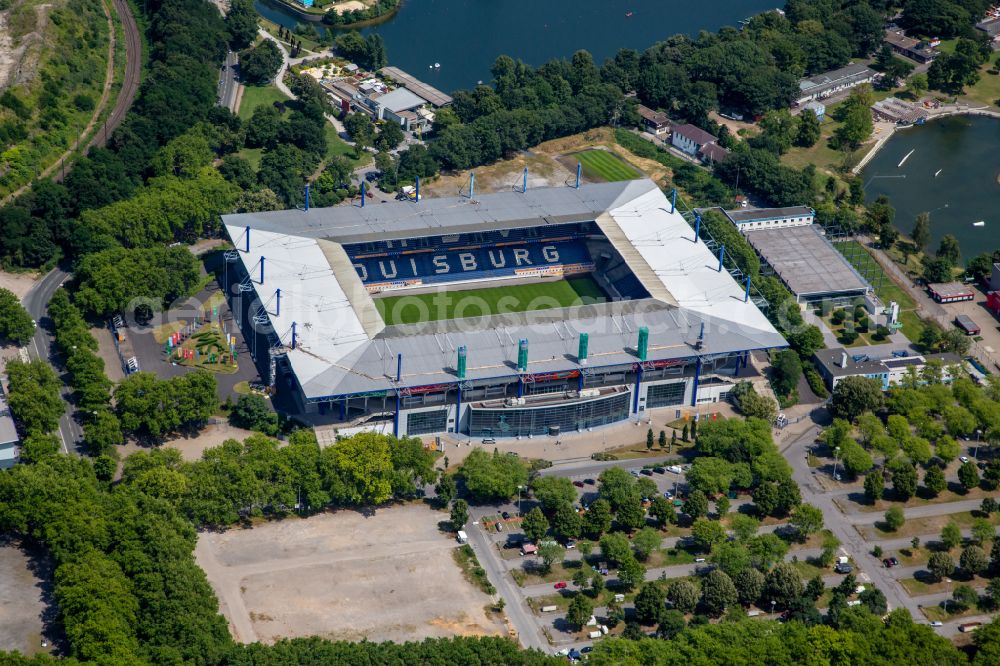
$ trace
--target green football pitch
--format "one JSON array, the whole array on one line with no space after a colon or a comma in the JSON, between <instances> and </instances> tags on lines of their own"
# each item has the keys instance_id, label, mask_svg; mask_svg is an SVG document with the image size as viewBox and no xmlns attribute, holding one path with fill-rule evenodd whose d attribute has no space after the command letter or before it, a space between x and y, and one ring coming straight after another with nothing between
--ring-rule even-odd
<instances>
[{"instance_id":1,"label":"green football pitch","mask_svg":"<svg viewBox=\"0 0 1000 666\"><path fill-rule=\"evenodd\" d=\"M448 319L486 316L500 314L557 308L606 301L604 293L591 277L581 277L550 282L478 289L376 298L374 302L387 325L407 324Z\"/></svg>"},{"instance_id":2,"label":"green football pitch","mask_svg":"<svg viewBox=\"0 0 1000 666\"><path fill-rule=\"evenodd\" d=\"M612 182L635 179L640 176L632 167L610 152L603 150L587 150L574 155L580 162L586 175L591 178Z\"/></svg>"}]
</instances>

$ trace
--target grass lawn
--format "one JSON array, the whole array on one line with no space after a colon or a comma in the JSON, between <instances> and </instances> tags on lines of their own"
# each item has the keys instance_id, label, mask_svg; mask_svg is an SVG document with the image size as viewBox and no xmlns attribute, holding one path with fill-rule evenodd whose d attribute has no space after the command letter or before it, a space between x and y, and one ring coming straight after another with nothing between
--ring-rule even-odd
<instances>
[{"instance_id":1,"label":"grass lawn","mask_svg":"<svg viewBox=\"0 0 1000 666\"><path fill-rule=\"evenodd\" d=\"M660 458L666 455L673 455L678 456L683 451L694 447L694 442L682 442L679 436L672 448L670 445L670 436L668 432L668 444L667 448L661 449L657 443L651 450L646 450L645 439L645 435L643 432L642 437L642 441L631 444L624 445L607 451L605 453L614 457L619 460L636 459L653 457Z\"/></svg>"},{"instance_id":2,"label":"grass lawn","mask_svg":"<svg viewBox=\"0 0 1000 666\"><path fill-rule=\"evenodd\" d=\"M836 336L841 344L844 344L842 338L845 331L844 321L839 325L832 323L832 311L831 314L826 316L817 313L817 316L823 321L825 326ZM844 345L848 347L866 346L880 343L872 339L873 329L866 332L857 331L858 335L854 342Z\"/></svg>"},{"instance_id":3,"label":"grass lawn","mask_svg":"<svg viewBox=\"0 0 1000 666\"><path fill-rule=\"evenodd\" d=\"M419 322L549 309L604 301L606 297L591 277L583 277L533 284L439 292L425 294L388 297L374 300L387 325L410 324Z\"/></svg>"},{"instance_id":4,"label":"grass lawn","mask_svg":"<svg viewBox=\"0 0 1000 666\"><path fill-rule=\"evenodd\" d=\"M980 70L980 79L974 86L967 88L965 93L959 97L964 101L968 101L976 105L988 106L996 110L997 102L1000 97L1000 75L992 74L988 71L1000 56L994 54Z\"/></svg>"},{"instance_id":5,"label":"grass lawn","mask_svg":"<svg viewBox=\"0 0 1000 666\"><path fill-rule=\"evenodd\" d=\"M356 157L354 148L341 139L332 123L327 122L325 126L325 134L328 148L325 158L327 160L340 155L347 157L355 168L370 163L373 159L372 155L367 152L363 152L360 157Z\"/></svg>"},{"instance_id":6,"label":"grass lawn","mask_svg":"<svg viewBox=\"0 0 1000 666\"><path fill-rule=\"evenodd\" d=\"M833 244L852 264L862 275L876 286L876 293L886 306L892 301L896 301L900 308L900 318L903 334L911 340L917 340L924 327L923 323L916 314L916 304L909 294L901 288L889 277L861 244L852 240Z\"/></svg>"},{"instance_id":7,"label":"grass lawn","mask_svg":"<svg viewBox=\"0 0 1000 666\"><path fill-rule=\"evenodd\" d=\"M604 181L621 181L634 179L640 177L636 170L609 151L601 150L587 150L573 155L582 165L584 174L589 178Z\"/></svg>"},{"instance_id":8,"label":"grass lawn","mask_svg":"<svg viewBox=\"0 0 1000 666\"><path fill-rule=\"evenodd\" d=\"M461 569L466 580L477 587L486 594L491 595L495 593L495 589L489 581L485 570L481 567L471 546L467 544L452 551L453 558L456 563Z\"/></svg>"},{"instance_id":9,"label":"grass lawn","mask_svg":"<svg viewBox=\"0 0 1000 666\"><path fill-rule=\"evenodd\" d=\"M929 621L940 621L945 622L981 613L976 607L967 608L960 612L950 612L944 607L940 605L936 606L922 606L920 610ZM954 604L948 603L948 608L954 608Z\"/></svg>"},{"instance_id":10,"label":"grass lawn","mask_svg":"<svg viewBox=\"0 0 1000 666\"><path fill-rule=\"evenodd\" d=\"M907 592L912 597L953 591L954 587L961 584L969 585L981 592L989 580L980 577L976 577L970 581L963 580L959 582L949 578L935 583L926 582L911 578L902 579L898 582Z\"/></svg>"},{"instance_id":11,"label":"grass lawn","mask_svg":"<svg viewBox=\"0 0 1000 666\"><path fill-rule=\"evenodd\" d=\"M238 369L238 364L236 358L230 356L228 345L217 322L204 325L181 343L180 347L171 354L173 361L184 366L201 368L225 374L235 373ZM185 353L191 353L191 357L180 357L181 349Z\"/></svg>"},{"instance_id":12,"label":"grass lawn","mask_svg":"<svg viewBox=\"0 0 1000 666\"><path fill-rule=\"evenodd\" d=\"M238 113L239 117L244 120L248 120L252 116L254 109L262 105L270 105L277 101L285 102L290 99L273 85L265 86L254 86L246 85L244 90Z\"/></svg>"},{"instance_id":13,"label":"grass lawn","mask_svg":"<svg viewBox=\"0 0 1000 666\"><path fill-rule=\"evenodd\" d=\"M189 324L186 320L178 320L176 321L168 322L154 328L153 331L154 340L160 345L164 345L169 337Z\"/></svg>"},{"instance_id":14,"label":"grass lawn","mask_svg":"<svg viewBox=\"0 0 1000 666\"><path fill-rule=\"evenodd\" d=\"M532 597L527 600L528 605L536 614L543 615L540 611L541 608L548 606L556 606L559 612L566 612L572 599L581 592L566 591L558 591L550 595L539 597ZM596 599L591 597L595 608L605 606L612 601L616 592L613 590L603 589ZM634 591L633 593L626 594L626 603L632 601L635 595ZM565 595L559 592L567 592Z\"/></svg>"},{"instance_id":15,"label":"grass lawn","mask_svg":"<svg viewBox=\"0 0 1000 666\"><path fill-rule=\"evenodd\" d=\"M939 534L944 526L949 522L953 521L961 528L970 527L977 516L968 511L923 518L909 519L897 532L888 532L875 525L855 527L863 537L868 541L890 538L901 538L934 534ZM1000 523L1000 514L991 514L988 520L993 525Z\"/></svg>"},{"instance_id":16,"label":"grass lawn","mask_svg":"<svg viewBox=\"0 0 1000 666\"><path fill-rule=\"evenodd\" d=\"M896 501L889 501L881 499L872 504L864 503L856 503L845 499L850 510L863 513L882 512L886 511L889 507L896 506L903 508L962 501L973 499L981 499L994 494L993 492L984 490L980 488L975 488L963 494L955 492L949 489L942 491L937 497L927 497L915 496L903 503ZM957 484L951 484L952 487L957 487Z\"/></svg>"},{"instance_id":17,"label":"grass lawn","mask_svg":"<svg viewBox=\"0 0 1000 666\"><path fill-rule=\"evenodd\" d=\"M574 573L583 566L584 562L580 560L565 560L562 562L553 564L549 572L545 574L540 574L536 570L526 571L522 569L513 569L511 573L512 577L518 585L523 587L545 583L554 583L560 581L570 582L568 589L574 590L578 588L571 581ZM542 562L540 558L525 558L525 564L536 564L541 566Z\"/></svg>"}]
</instances>

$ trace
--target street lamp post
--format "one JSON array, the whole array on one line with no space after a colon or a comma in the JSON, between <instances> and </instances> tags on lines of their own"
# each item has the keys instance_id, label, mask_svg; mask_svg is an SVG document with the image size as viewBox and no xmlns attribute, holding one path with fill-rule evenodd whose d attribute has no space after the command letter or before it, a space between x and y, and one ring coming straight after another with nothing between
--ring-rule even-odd
<instances>
[{"instance_id":1,"label":"street lamp post","mask_svg":"<svg viewBox=\"0 0 1000 666\"><path fill-rule=\"evenodd\" d=\"M775 612L775 607L776 601L772 599L770 603L771 603L771 615L773 616Z\"/></svg>"},{"instance_id":2,"label":"street lamp post","mask_svg":"<svg viewBox=\"0 0 1000 666\"><path fill-rule=\"evenodd\" d=\"M518 492L517 507L517 514L519 518L521 515L520 506L521 492L524 487L525 486L518 485L517 488Z\"/></svg>"},{"instance_id":3,"label":"street lamp post","mask_svg":"<svg viewBox=\"0 0 1000 666\"><path fill-rule=\"evenodd\" d=\"M833 473L834 480L838 480L837 467L838 467L840 447L836 447L834 451L835 465Z\"/></svg>"},{"instance_id":4,"label":"street lamp post","mask_svg":"<svg viewBox=\"0 0 1000 666\"><path fill-rule=\"evenodd\" d=\"M976 429L976 444L974 450L974 459L978 460L978 448L980 444L980 439L982 431L981 429Z\"/></svg>"}]
</instances>

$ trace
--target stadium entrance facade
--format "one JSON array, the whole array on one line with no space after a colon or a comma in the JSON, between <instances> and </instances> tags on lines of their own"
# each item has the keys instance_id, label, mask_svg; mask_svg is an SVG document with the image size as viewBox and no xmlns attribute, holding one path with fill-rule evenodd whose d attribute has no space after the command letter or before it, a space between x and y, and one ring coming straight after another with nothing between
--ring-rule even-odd
<instances>
[{"instance_id":1,"label":"stadium entrance facade","mask_svg":"<svg viewBox=\"0 0 1000 666\"><path fill-rule=\"evenodd\" d=\"M750 284L738 284L698 233L651 180L566 187L384 204L232 215L222 218L235 248L227 254L224 284L259 367L278 392L288 394L303 415L347 429L378 421L399 436L454 432L487 438L531 436L590 429L641 415L646 409L695 405L724 399L747 364L749 351L786 346L750 296Z\"/></svg>"}]
</instances>

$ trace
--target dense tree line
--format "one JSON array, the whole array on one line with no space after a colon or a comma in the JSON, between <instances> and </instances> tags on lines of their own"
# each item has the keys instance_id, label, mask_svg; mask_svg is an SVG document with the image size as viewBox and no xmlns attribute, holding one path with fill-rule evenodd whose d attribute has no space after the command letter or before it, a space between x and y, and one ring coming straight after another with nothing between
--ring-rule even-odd
<instances>
[{"instance_id":1,"label":"dense tree line","mask_svg":"<svg viewBox=\"0 0 1000 666\"><path fill-rule=\"evenodd\" d=\"M138 306L152 312L170 306L174 300L188 296L201 281L197 259L184 247L166 248L162 247L129 249L119 247L101 251L87 256L78 264L75 277L78 284L75 301L86 312L101 317L124 312L131 314Z\"/></svg>"},{"instance_id":2,"label":"dense tree line","mask_svg":"<svg viewBox=\"0 0 1000 666\"><path fill-rule=\"evenodd\" d=\"M206 422L218 409L219 405L216 393L216 380L214 375L206 370L197 370L183 375L163 380L148 372L133 373L122 380L114 389L114 398L116 413L124 431L137 437L158 440L171 433L196 428Z\"/></svg>"},{"instance_id":3,"label":"dense tree line","mask_svg":"<svg viewBox=\"0 0 1000 666\"><path fill-rule=\"evenodd\" d=\"M90 452L94 455L113 453L114 447L124 442L119 421L110 404L112 383L105 373L104 361L97 355L98 345L79 309L71 303L67 291L58 288L49 303L48 313L54 325L56 343L62 355L63 363L70 375L70 384L74 391L74 400L78 416L83 423L85 441Z\"/></svg>"},{"instance_id":4,"label":"dense tree line","mask_svg":"<svg viewBox=\"0 0 1000 666\"><path fill-rule=\"evenodd\" d=\"M33 459L41 452L56 451L59 445L49 435L58 429L58 419L62 415L64 406L60 392L61 384L57 375L45 360L37 359L28 363L17 360L10 360L6 365L9 392L8 404L23 439L22 458Z\"/></svg>"},{"instance_id":5,"label":"dense tree line","mask_svg":"<svg viewBox=\"0 0 1000 666\"><path fill-rule=\"evenodd\" d=\"M30 340L34 332L35 325L30 315L20 302L16 295L6 289L0 288L0 340L12 342L19 345L24 345Z\"/></svg>"}]
</instances>

